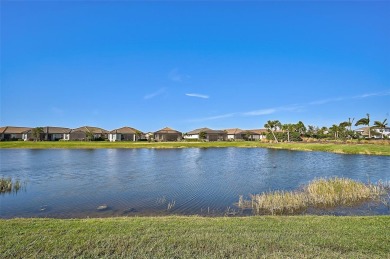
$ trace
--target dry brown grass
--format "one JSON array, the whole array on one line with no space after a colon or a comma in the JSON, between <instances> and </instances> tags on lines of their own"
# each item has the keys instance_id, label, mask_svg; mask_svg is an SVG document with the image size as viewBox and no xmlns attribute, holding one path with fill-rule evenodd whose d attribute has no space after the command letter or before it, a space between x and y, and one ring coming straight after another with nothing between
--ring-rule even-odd
<instances>
[{"instance_id":1,"label":"dry brown grass","mask_svg":"<svg viewBox=\"0 0 390 259\"><path fill-rule=\"evenodd\" d=\"M380 201L381 197L386 193L386 186L382 184L366 184L346 178L335 178L326 179L316 179L304 187L302 191L294 191L290 192L280 191L275 191L267 193L252 195L250 201L245 200L240 196L238 206L242 208L252 208L256 214L268 214L275 215L294 214L303 211L309 207L334 207L342 205L352 205L364 201Z\"/></svg>"}]
</instances>

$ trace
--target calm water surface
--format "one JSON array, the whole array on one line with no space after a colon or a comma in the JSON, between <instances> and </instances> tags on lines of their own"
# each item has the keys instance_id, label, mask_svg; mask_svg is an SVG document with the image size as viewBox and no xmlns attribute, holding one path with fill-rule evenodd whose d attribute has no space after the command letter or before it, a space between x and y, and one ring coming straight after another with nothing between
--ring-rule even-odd
<instances>
[{"instance_id":1,"label":"calm water surface","mask_svg":"<svg viewBox=\"0 0 390 259\"><path fill-rule=\"evenodd\" d=\"M180 214L224 215L227 210L234 210L242 214L234 205L238 200L239 195L248 195L273 190L294 190L316 178L337 176L346 177L365 182L369 181L390 180L390 158L385 156L346 155L318 152L306 152L252 148L190 148L186 149L134 149L50 150L0 149L1 168L0 176L11 177L25 182L25 188L17 193L5 194L0 195L0 218L19 217L91 217ZM320 214L353 215L390 214L388 208L381 204L364 204L358 207L324 211L316 211L311 213ZM107 205L107 209L102 211L96 210L99 205Z\"/></svg>"}]
</instances>

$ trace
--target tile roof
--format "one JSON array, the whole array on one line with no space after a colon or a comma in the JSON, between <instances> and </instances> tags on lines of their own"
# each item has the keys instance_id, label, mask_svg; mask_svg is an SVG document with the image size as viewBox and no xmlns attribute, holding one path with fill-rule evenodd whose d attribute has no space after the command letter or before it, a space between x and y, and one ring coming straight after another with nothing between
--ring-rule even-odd
<instances>
[{"instance_id":1,"label":"tile roof","mask_svg":"<svg viewBox=\"0 0 390 259\"><path fill-rule=\"evenodd\" d=\"M21 127L7 126L3 126L5 127L0 127L0 134L20 134L27 131L31 129L32 128L26 127Z\"/></svg>"},{"instance_id":2,"label":"tile roof","mask_svg":"<svg viewBox=\"0 0 390 259\"><path fill-rule=\"evenodd\" d=\"M103 134L108 133L108 131L104 129L96 127L86 126L82 126L84 127L75 128L77 129L72 129L71 132L81 131L84 132L89 132L97 134Z\"/></svg>"},{"instance_id":3,"label":"tile roof","mask_svg":"<svg viewBox=\"0 0 390 259\"><path fill-rule=\"evenodd\" d=\"M131 134L142 133L142 132L134 128L125 126L125 127L120 128L112 130L111 132L110 130L110 133L114 133L127 134Z\"/></svg>"},{"instance_id":4,"label":"tile roof","mask_svg":"<svg viewBox=\"0 0 390 259\"><path fill-rule=\"evenodd\" d=\"M153 133L158 133L163 134L161 133L170 134L183 134L180 132L175 130L168 127L166 127L164 128L159 130Z\"/></svg>"}]
</instances>

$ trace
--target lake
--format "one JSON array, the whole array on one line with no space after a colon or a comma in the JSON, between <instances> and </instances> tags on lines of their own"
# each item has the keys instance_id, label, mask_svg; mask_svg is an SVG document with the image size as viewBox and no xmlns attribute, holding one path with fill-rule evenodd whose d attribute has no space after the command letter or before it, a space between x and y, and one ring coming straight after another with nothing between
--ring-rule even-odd
<instances>
[{"instance_id":1,"label":"lake","mask_svg":"<svg viewBox=\"0 0 390 259\"><path fill-rule=\"evenodd\" d=\"M367 182L390 181L390 158L385 156L345 155L321 152L307 152L254 148L189 148L185 149L93 149L89 150L65 149L36 150L22 149L0 149L1 168L0 176L21 180L25 187L17 193L0 194L0 218L25 217L45 217L68 218L176 214L185 215L194 214L216 216L226 215L226 211L233 211L240 215L248 215L250 211L240 211L235 205L240 195L247 197L252 194L275 190L294 190L316 178L339 176ZM367 215L390 214L388 208L383 204L366 203L356 207L311 211L314 214L349 215Z\"/></svg>"}]
</instances>

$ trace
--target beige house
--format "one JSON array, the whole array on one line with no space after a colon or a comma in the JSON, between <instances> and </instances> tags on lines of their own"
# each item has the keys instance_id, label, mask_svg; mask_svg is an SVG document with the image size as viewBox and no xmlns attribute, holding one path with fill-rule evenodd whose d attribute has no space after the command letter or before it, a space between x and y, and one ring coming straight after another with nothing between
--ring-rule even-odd
<instances>
[{"instance_id":1,"label":"beige house","mask_svg":"<svg viewBox=\"0 0 390 259\"><path fill-rule=\"evenodd\" d=\"M157 141L180 141L182 138L182 133L176 130L172 129L168 127L166 127L158 131L154 132L154 140Z\"/></svg>"},{"instance_id":2,"label":"beige house","mask_svg":"<svg viewBox=\"0 0 390 259\"><path fill-rule=\"evenodd\" d=\"M109 132L106 130L101 128L88 126L84 126L79 128L73 129L68 133L70 134L65 134L64 140L88 140L89 136L92 136L94 140L99 139L107 139L108 135Z\"/></svg>"},{"instance_id":3,"label":"beige house","mask_svg":"<svg viewBox=\"0 0 390 259\"><path fill-rule=\"evenodd\" d=\"M202 139L201 133L202 134L204 134L203 138L208 141L222 141L227 139L227 135L226 131L222 130L215 130L208 128L199 128L186 133L184 136L185 139Z\"/></svg>"},{"instance_id":4,"label":"beige house","mask_svg":"<svg viewBox=\"0 0 390 259\"><path fill-rule=\"evenodd\" d=\"M32 128L26 127L21 127L7 126L3 126L5 127L0 127L0 140L3 141L12 140L16 140L23 139L23 133L31 129Z\"/></svg>"},{"instance_id":5,"label":"beige house","mask_svg":"<svg viewBox=\"0 0 390 259\"><path fill-rule=\"evenodd\" d=\"M136 141L142 138L143 133L140 131L134 128L130 127L123 127L111 131L109 132L108 137L109 141L113 142L120 141Z\"/></svg>"},{"instance_id":6,"label":"beige house","mask_svg":"<svg viewBox=\"0 0 390 259\"><path fill-rule=\"evenodd\" d=\"M237 128L231 128L233 129L228 129L224 130L227 132L227 139L230 140L258 140L266 138L265 134L268 132L266 129L258 129L244 130Z\"/></svg>"},{"instance_id":7,"label":"beige house","mask_svg":"<svg viewBox=\"0 0 390 259\"><path fill-rule=\"evenodd\" d=\"M71 129L69 128L57 127L47 126L45 127L41 127L43 132L40 135L40 140L51 141L53 141L64 140L66 135L70 133ZM23 140L25 141L34 139L33 138L32 134L33 130L34 129L30 129L30 130L24 132L23 135Z\"/></svg>"}]
</instances>

